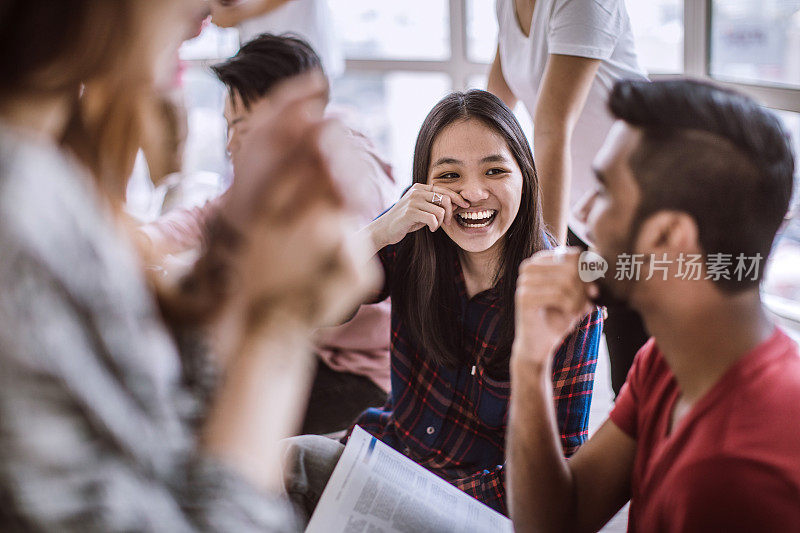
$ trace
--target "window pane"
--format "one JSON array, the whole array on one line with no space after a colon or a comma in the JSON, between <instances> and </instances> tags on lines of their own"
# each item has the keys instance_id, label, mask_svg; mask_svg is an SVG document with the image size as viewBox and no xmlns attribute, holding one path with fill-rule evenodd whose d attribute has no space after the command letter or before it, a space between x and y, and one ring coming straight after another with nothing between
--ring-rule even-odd
<instances>
[{"instance_id":1,"label":"window pane","mask_svg":"<svg viewBox=\"0 0 800 533\"><path fill-rule=\"evenodd\" d=\"M683 71L683 0L625 0L631 22L639 58L641 66L651 73L678 73Z\"/></svg>"},{"instance_id":2,"label":"window pane","mask_svg":"<svg viewBox=\"0 0 800 533\"><path fill-rule=\"evenodd\" d=\"M234 28L220 28L212 24L208 24L196 38L184 42L179 50L181 60L225 59L232 56L239 50L239 37L238 30Z\"/></svg>"},{"instance_id":3,"label":"window pane","mask_svg":"<svg viewBox=\"0 0 800 533\"><path fill-rule=\"evenodd\" d=\"M488 82L488 74L484 75L480 75L470 76L468 79L468 85L467 89L471 89L476 88L485 90Z\"/></svg>"},{"instance_id":4,"label":"window pane","mask_svg":"<svg viewBox=\"0 0 800 533\"><path fill-rule=\"evenodd\" d=\"M207 24L198 37L184 42L179 50L182 66L182 76L183 102L186 108L187 134L184 156L184 172L189 173L208 171L224 176L229 174L229 166L225 152L226 136L226 126L222 115L225 92L225 88L205 65L234 55L239 50L239 31L234 28L220 28L212 24Z\"/></svg>"},{"instance_id":5,"label":"window pane","mask_svg":"<svg viewBox=\"0 0 800 533\"><path fill-rule=\"evenodd\" d=\"M405 0L401 2L391 2L371 0L330 0L335 26L342 40L347 58L358 59L408 59L439 60L448 59L450 54L448 21L449 17L448 2L444 0Z\"/></svg>"},{"instance_id":6,"label":"window pane","mask_svg":"<svg viewBox=\"0 0 800 533\"><path fill-rule=\"evenodd\" d=\"M711 58L711 74L716 77L737 80L775 84L800 86L800 0L714 0L712 15Z\"/></svg>"},{"instance_id":7,"label":"window pane","mask_svg":"<svg viewBox=\"0 0 800 533\"><path fill-rule=\"evenodd\" d=\"M466 6L467 14L467 56L470 61L489 63L493 61L497 45L497 38L498 28L495 7L495 0L467 0Z\"/></svg>"},{"instance_id":8,"label":"window pane","mask_svg":"<svg viewBox=\"0 0 800 533\"><path fill-rule=\"evenodd\" d=\"M185 146L184 163L184 172L189 173L206 171L225 176L229 174L228 160L225 152L226 140L226 123L223 117L224 98L226 93L225 88L217 79L208 68L197 62L188 64L182 75L184 102L187 110L188 132Z\"/></svg>"},{"instance_id":9,"label":"window pane","mask_svg":"<svg viewBox=\"0 0 800 533\"><path fill-rule=\"evenodd\" d=\"M767 270L763 290L769 296L778 298L772 298L771 303L777 302L783 312L793 313L800 319L800 260L800 210L797 205L800 198L800 113L777 111L792 137L796 163L795 170L795 192L793 204L794 209L791 213L792 218L786 225L776 241Z\"/></svg>"},{"instance_id":10,"label":"window pane","mask_svg":"<svg viewBox=\"0 0 800 533\"><path fill-rule=\"evenodd\" d=\"M646 2L635 0L626 0L626 5L630 18L641 65L650 72L665 73L677 73L683 70L683 0L654 0ZM497 41L497 26L495 10L495 0L467 0L467 45L468 57L471 61L482 62L491 62L494 57Z\"/></svg>"},{"instance_id":11,"label":"window pane","mask_svg":"<svg viewBox=\"0 0 800 533\"><path fill-rule=\"evenodd\" d=\"M532 119L522 102L518 102L513 111L520 125L528 140L529 144L533 150L533 126ZM488 82L488 75L481 76L471 76L468 80L468 88L475 88L485 90Z\"/></svg>"},{"instance_id":12,"label":"window pane","mask_svg":"<svg viewBox=\"0 0 800 533\"><path fill-rule=\"evenodd\" d=\"M452 83L448 75L436 73L394 72L386 73L348 72L333 86L332 101L337 111L344 111L359 130L372 139L393 166L395 179L404 186L411 183L411 172L414 146L419 129L425 117L438 100L450 92Z\"/></svg>"}]
</instances>

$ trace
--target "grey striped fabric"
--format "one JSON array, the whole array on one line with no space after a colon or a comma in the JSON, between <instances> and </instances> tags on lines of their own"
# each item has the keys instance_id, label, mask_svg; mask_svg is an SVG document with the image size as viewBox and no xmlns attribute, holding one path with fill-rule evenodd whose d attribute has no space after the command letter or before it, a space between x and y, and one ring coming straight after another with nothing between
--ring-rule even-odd
<instances>
[{"instance_id":1,"label":"grey striped fabric","mask_svg":"<svg viewBox=\"0 0 800 533\"><path fill-rule=\"evenodd\" d=\"M279 497L262 493L212 459L198 454L191 424L202 412L201 396L187 384L204 381L196 375L205 365L185 365L181 360L196 362L201 353L181 353L165 330L130 247L95 193L87 175L58 149L0 124L0 530L105 531L291 531L297 529L288 505Z\"/></svg>"}]
</instances>

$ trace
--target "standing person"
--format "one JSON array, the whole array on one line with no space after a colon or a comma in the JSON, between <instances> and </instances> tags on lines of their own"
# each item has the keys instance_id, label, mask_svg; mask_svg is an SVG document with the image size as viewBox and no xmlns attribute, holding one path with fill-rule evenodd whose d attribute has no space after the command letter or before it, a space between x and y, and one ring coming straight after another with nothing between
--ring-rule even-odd
<instances>
[{"instance_id":1,"label":"standing person","mask_svg":"<svg viewBox=\"0 0 800 533\"><path fill-rule=\"evenodd\" d=\"M375 301L392 297L391 396L383 408L367 410L356 422L376 437L489 506L505 514L505 437L510 389L508 364L514 333L513 297L519 264L535 252L551 246L541 221L537 176L529 145L512 112L495 96L482 90L449 94L435 106L424 121L416 143L412 186L392 208L365 228L382 263L385 276L384 288ZM587 437L587 427L602 321L598 310L591 310L579 321L553 355L552 374L548 376L558 414L559 448L565 456L571 455ZM286 454L286 489L300 514L308 519L344 447L341 443L320 437L303 436L290 439Z\"/></svg>"},{"instance_id":2,"label":"standing person","mask_svg":"<svg viewBox=\"0 0 800 533\"><path fill-rule=\"evenodd\" d=\"M370 289L354 244L343 230L343 197L334 184L319 138L331 139L318 111L325 85L319 77L308 77L278 89L268 108L255 110L245 142L252 150L213 224L209 242L195 272L158 303L145 282L127 233L120 228L121 190L130 171L129 164L139 144L137 121L138 104L159 76L169 75L182 32L176 31L202 4L193 0L116 0L11 0L0 9L0 81L0 431L0 528L4 531L296 531L289 507L280 497L279 440L295 431L310 377L309 339L312 327L340 316ZM207 338L216 342L216 358L202 349ZM175 329L167 330L163 316L169 316Z\"/></svg>"},{"instance_id":3,"label":"standing person","mask_svg":"<svg viewBox=\"0 0 800 533\"><path fill-rule=\"evenodd\" d=\"M324 70L331 80L336 79L344 72L344 60L339 42L336 37L331 11L326 0L211 0L212 22L221 27L238 27L241 43L245 43L264 33L280 34L292 33L306 40L321 58Z\"/></svg>"},{"instance_id":4,"label":"standing person","mask_svg":"<svg viewBox=\"0 0 800 533\"><path fill-rule=\"evenodd\" d=\"M586 248L588 242L583 225L577 217L578 207L591 191L593 184L591 164L613 122L606 105L609 92L616 79L645 79L645 73L638 64L630 22L623 0L495 0L499 29L497 53L489 75L488 90L498 96L511 108L521 100L533 118L535 155L541 181L543 221L559 242ZM610 305L604 329L611 361L612 387L618 393L636 352L647 339L640 316L625 306Z\"/></svg>"},{"instance_id":5,"label":"standing person","mask_svg":"<svg viewBox=\"0 0 800 533\"><path fill-rule=\"evenodd\" d=\"M775 115L743 95L702 82L679 80L660 82L618 82L611 95L610 108L618 120L596 160L598 188L589 205L590 231L599 253L619 268L638 256L643 264L620 279L610 275L595 286L580 281L577 251L558 263L543 253L522 266L517 289L517 330L511 364L512 388L508 450L511 517L517 531L598 531L630 498L629 531L695 532L720 531L796 531L800 522L800 359L797 345L771 321L761 303L759 288L764 266L792 196L794 162L788 137ZM609 418L569 462L561 456L548 378L552 355L580 318L588 300L600 293L627 300L642 314L653 337L640 351Z\"/></svg>"}]
</instances>

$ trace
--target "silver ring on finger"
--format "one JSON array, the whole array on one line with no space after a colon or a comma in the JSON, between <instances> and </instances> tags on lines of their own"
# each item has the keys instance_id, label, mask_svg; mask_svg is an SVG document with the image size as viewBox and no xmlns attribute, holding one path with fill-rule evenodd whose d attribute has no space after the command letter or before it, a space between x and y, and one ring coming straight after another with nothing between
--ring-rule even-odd
<instances>
[{"instance_id":1,"label":"silver ring on finger","mask_svg":"<svg viewBox=\"0 0 800 533\"><path fill-rule=\"evenodd\" d=\"M435 192L431 193L433 194L431 202L437 205L441 205L443 200L443 195L439 193Z\"/></svg>"}]
</instances>

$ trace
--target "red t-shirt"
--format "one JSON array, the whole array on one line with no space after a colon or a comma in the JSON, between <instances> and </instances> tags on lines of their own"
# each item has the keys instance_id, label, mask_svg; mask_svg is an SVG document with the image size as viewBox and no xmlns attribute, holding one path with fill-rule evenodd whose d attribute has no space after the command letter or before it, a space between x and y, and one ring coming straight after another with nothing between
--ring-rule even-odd
<instances>
[{"instance_id":1,"label":"red t-shirt","mask_svg":"<svg viewBox=\"0 0 800 533\"><path fill-rule=\"evenodd\" d=\"M796 344L777 328L770 338L737 361L676 425L672 433L667 435L672 410L679 396L678 384L653 338L640 350L610 416L613 422L636 441L636 455L632 479L632 495L629 518L629 531L687 532L732 531L800 531L800 358Z\"/></svg>"}]
</instances>

